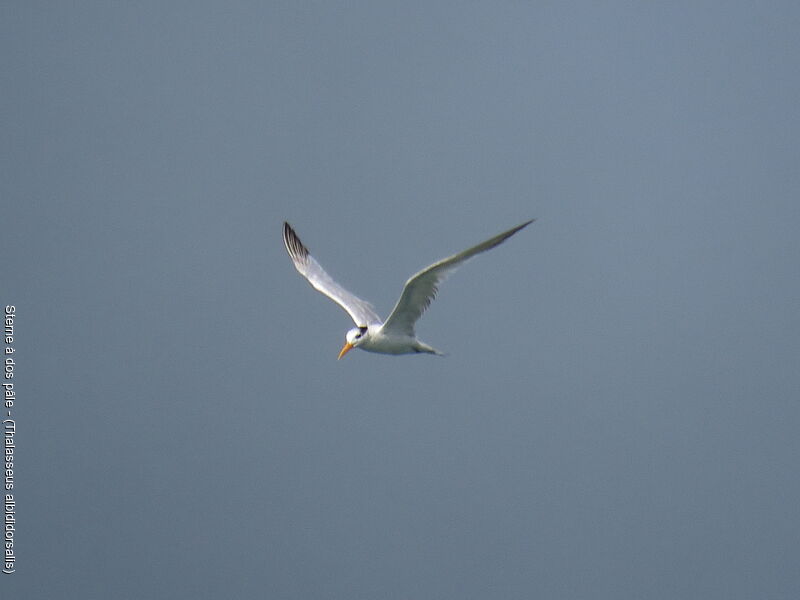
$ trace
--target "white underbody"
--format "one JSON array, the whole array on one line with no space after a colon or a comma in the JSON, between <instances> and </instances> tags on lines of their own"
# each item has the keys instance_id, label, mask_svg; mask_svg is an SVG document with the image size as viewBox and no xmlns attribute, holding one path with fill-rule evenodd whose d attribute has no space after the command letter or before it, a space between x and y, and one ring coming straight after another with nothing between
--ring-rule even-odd
<instances>
[{"instance_id":1,"label":"white underbody","mask_svg":"<svg viewBox=\"0 0 800 600\"><path fill-rule=\"evenodd\" d=\"M375 353L399 355L399 354L422 353L428 353L441 355L442 353L412 336L394 333L390 334L386 334L383 330L381 325L374 324L369 326L367 334L354 346L363 350Z\"/></svg>"},{"instance_id":2,"label":"white underbody","mask_svg":"<svg viewBox=\"0 0 800 600\"><path fill-rule=\"evenodd\" d=\"M442 353L417 339L415 332L415 324L428 307L436 295L439 286L449 274L472 257L497 246L532 222L529 220L468 249L438 261L420 271L407 280L400 297L386 320L382 321L372 305L351 293L333 280L313 257L288 223L284 222L283 235L285 247L296 269L309 283L312 287L337 303L349 314L356 326L345 334L346 342L339 355L340 359L354 347L370 352L393 355L417 353L427 353L441 355Z\"/></svg>"}]
</instances>

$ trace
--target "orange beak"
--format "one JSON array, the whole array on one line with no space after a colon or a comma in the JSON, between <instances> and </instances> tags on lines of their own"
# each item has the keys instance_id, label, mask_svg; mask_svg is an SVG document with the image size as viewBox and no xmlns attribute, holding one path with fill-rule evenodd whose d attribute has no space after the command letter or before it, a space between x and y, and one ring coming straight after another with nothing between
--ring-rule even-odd
<instances>
[{"instance_id":1,"label":"orange beak","mask_svg":"<svg viewBox=\"0 0 800 600\"><path fill-rule=\"evenodd\" d=\"M346 342L339 354L337 360L341 359L345 354L351 350L354 346L348 342Z\"/></svg>"}]
</instances>

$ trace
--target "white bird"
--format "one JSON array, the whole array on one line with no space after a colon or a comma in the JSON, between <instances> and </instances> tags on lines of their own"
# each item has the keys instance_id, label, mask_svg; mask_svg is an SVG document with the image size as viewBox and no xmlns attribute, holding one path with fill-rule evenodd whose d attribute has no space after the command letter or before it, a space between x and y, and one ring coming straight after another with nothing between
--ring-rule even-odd
<instances>
[{"instance_id":1,"label":"white bird","mask_svg":"<svg viewBox=\"0 0 800 600\"><path fill-rule=\"evenodd\" d=\"M382 321L371 304L350 293L331 278L309 252L290 225L284 221L283 237L286 248L298 272L306 278L311 286L337 303L348 313L357 326L346 333L346 341L339 354L339 360L354 347L372 352L388 354L427 353L442 355L439 351L420 341L415 334L415 324L434 298L439 284L462 264L475 255L495 247L531 223L532 219L466 250L432 264L414 275L407 281L400 297L386 321Z\"/></svg>"}]
</instances>

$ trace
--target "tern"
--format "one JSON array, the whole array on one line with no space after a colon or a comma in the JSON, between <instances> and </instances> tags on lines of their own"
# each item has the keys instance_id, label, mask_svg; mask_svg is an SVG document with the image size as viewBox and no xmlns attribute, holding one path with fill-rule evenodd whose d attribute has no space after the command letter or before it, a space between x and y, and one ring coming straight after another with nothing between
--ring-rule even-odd
<instances>
[{"instance_id":1,"label":"tern","mask_svg":"<svg viewBox=\"0 0 800 600\"><path fill-rule=\"evenodd\" d=\"M438 355L444 354L421 341L415 335L415 324L433 300L442 281L466 261L474 256L497 246L535 220L531 219L468 249L438 261L415 274L407 281L397 302L387 319L382 321L371 304L361 299L345 289L331 278L312 255L289 224L284 221L283 230L284 245L297 271L307 279L311 286L334 301L348 313L357 326L346 332L346 341L339 354L339 360L352 349L357 348L375 353L392 354L428 353Z\"/></svg>"}]
</instances>

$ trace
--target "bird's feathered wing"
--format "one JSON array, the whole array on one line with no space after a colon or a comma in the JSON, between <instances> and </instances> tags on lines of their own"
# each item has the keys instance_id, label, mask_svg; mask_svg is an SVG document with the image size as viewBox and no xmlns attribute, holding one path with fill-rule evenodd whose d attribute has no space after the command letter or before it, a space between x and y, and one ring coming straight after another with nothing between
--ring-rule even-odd
<instances>
[{"instance_id":1,"label":"bird's feathered wing","mask_svg":"<svg viewBox=\"0 0 800 600\"><path fill-rule=\"evenodd\" d=\"M391 313L383 325L383 331L414 336L414 325L433 300L438 290L438 286L445 278L473 256L490 249L498 245L534 221L530 220L468 249L433 264L414 275L407 281L400 297Z\"/></svg>"},{"instance_id":2,"label":"bird's feathered wing","mask_svg":"<svg viewBox=\"0 0 800 600\"><path fill-rule=\"evenodd\" d=\"M311 286L337 303L348 313L358 327L364 327L370 324L382 322L370 303L359 298L342 287L331 278L309 252L290 225L284 221L283 232L283 238L288 253L297 271L307 279Z\"/></svg>"}]
</instances>

